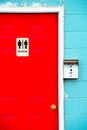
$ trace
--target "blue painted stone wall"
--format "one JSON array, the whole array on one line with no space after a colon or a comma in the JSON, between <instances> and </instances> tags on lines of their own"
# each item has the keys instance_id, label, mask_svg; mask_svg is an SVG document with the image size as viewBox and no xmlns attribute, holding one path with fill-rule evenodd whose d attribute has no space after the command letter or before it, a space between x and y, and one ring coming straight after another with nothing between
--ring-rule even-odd
<instances>
[{"instance_id":1,"label":"blue painted stone wall","mask_svg":"<svg viewBox=\"0 0 87 130\"><path fill-rule=\"evenodd\" d=\"M64 116L65 126L65 130L87 130L87 0L22 0L0 0L0 4L1 6L6 5L6 6L10 5L11 6L15 5L18 6L22 6L22 2L26 2L27 4L27 6L31 6L33 4L40 4L43 6L53 6L64 5L65 10L64 23L64 58L67 59L78 59L79 61L79 76L78 80L65 80L64 85L65 97L64 106L64 110L65 118Z\"/></svg>"},{"instance_id":2,"label":"blue painted stone wall","mask_svg":"<svg viewBox=\"0 0 87 130\"><path fill-rule=\"evenodd\" d=\"M65 54L65 58L69 58L73 59L74 58L79 59L79 76L78 80L67 80L64 82L65 86L64 85L65 91L65 126L65 130L87 130L87 0L66 0L64 1L65 11Z\"/></svg>"}]
</instances>

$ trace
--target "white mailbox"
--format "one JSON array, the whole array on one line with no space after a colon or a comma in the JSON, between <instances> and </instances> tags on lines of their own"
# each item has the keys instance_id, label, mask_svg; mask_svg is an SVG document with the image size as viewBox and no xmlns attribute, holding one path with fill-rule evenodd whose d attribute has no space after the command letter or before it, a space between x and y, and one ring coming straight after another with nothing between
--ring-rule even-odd
<instances>
[{"instance_id":1,"label":"white mailbox","mask_svg":"<svg viewBox=\"0 0 87 130\"><path fill-rule=\"evenodd\" d=\"M78 77L78 60L64 60L64 79L77 79Z\"/></svg>"}]
</instances>

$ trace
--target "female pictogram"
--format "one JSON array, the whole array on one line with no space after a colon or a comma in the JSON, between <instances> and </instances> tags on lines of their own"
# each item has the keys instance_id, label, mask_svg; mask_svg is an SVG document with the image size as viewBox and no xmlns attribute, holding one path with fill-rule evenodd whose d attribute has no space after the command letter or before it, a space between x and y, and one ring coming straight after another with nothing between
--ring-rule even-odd
<instances>
[{"instance_id":1,"label":"female pictogram","mask_svg":"<svg viewBox=\"0 0 87 130\"><path fill-rule=\"evenodd\" d=\"M18 44L19 49L21 49L21 39L20 41L19 39Z\"/></svg>"}]
</instances>

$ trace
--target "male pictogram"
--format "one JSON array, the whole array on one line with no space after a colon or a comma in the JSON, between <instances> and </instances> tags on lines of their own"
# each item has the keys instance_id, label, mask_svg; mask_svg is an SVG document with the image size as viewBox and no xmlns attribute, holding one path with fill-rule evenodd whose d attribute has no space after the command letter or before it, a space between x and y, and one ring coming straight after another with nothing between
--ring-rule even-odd
<instances>
[{"instance_id":1,"label":"male pictogram","mask_svg":"<svg viewBox=\"0 0 87 130\"><path fill-rule=\"evenodd\" d=\"M24 41L25 49L27 49L28 42L27 41L27 40Z\"/></svg>"},{"instance_id":2,"label":"male pictogram","mask_svg":"<svg viewBox=\"0 0 87 130\"><path fill-rule=\"evenodd\" d=\"M21 41L19 39L18 44L19 49L21 49Z\"/></svg>"}]
</instances>

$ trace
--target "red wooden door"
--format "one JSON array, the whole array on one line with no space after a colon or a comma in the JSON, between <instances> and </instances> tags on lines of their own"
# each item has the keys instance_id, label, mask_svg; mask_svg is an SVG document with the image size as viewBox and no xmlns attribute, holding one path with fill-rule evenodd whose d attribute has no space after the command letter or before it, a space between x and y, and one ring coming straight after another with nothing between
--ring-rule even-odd
<instances>
[{"instance_id":1,"label":"red wooden door","mask_svg":"<svg viewBox=\"0 0 87 130\"><path fill-rule=\"evenodd\" d=\"M0 14L0 130L58 130L58 14L54 13L46 13L40 14L42 13L34 14ZM22 38L20 37L25 38L25 37L29 38L29 56L27 57L17 57L16 54L16 38ZM54 104L54 106L50 105Z\"/></svg>"}]
</instances>

